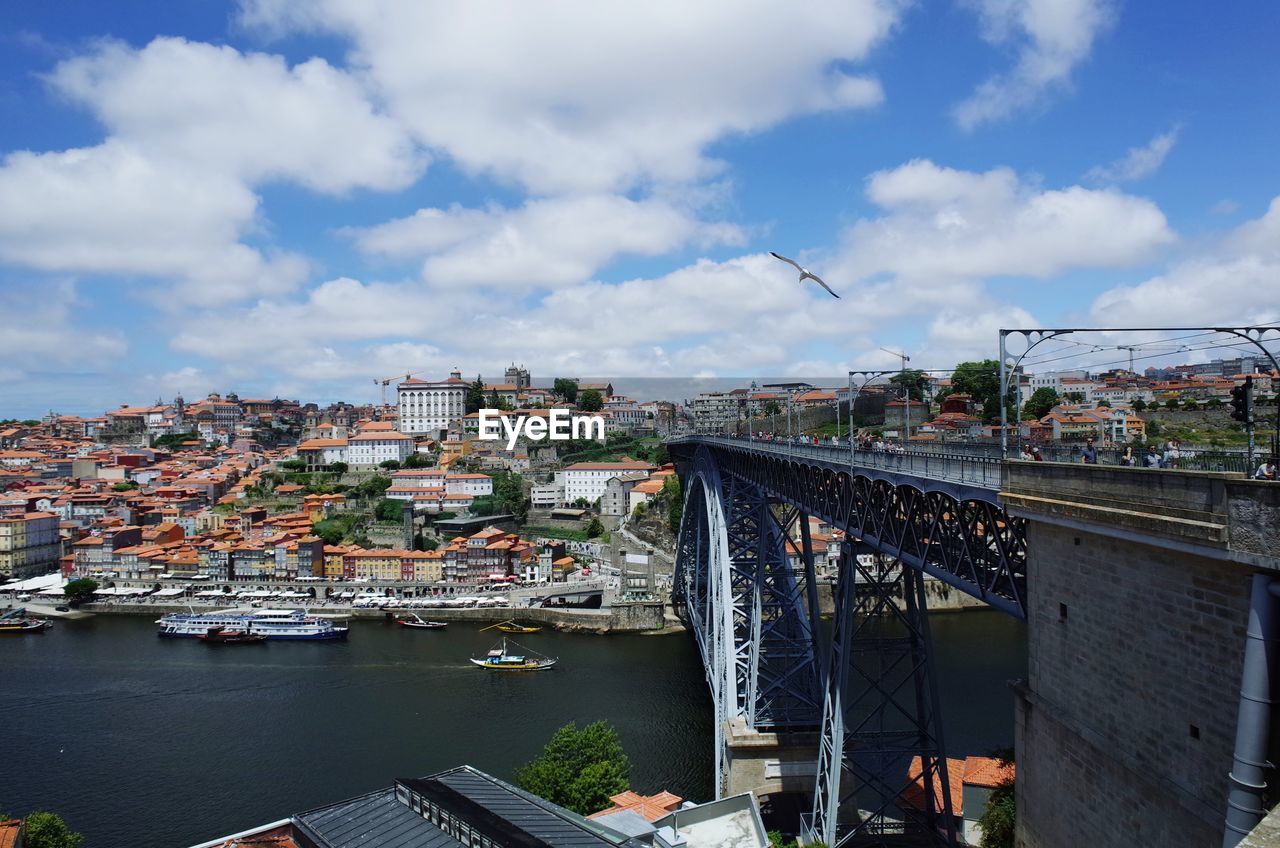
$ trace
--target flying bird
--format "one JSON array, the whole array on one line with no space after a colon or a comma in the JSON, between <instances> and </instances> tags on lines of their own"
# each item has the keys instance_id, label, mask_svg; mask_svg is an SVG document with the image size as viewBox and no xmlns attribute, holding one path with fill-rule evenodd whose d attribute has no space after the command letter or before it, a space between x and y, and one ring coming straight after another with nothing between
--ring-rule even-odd
<instances>
[{"instance_id":1,"label":"flying bird","mask_svg":"<svg viewBox=\"0 0 1280 848\"><path fill-rule=\"evenodd\" d=\"M803 283L804 279L810 279L817 283L830 294L834 297L838 299L839 295L834 292L822 279L797 263L791 259L770 250L771 256L796 268L799 272L799 282Z\"/></svg>"}]
</instances>

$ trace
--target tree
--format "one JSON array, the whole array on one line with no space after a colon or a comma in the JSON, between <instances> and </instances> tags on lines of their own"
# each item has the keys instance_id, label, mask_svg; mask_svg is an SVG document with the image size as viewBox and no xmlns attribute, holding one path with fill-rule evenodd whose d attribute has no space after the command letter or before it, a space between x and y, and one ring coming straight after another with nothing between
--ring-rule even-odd
<instances>
[{"instance_id":1,"label":"tree","mask_svg":"<svg viewBox=\"0 0 1280 848\"><path fill-rule=\"evenodd\" d=\"M577 403L578 408L582 411L587 412L596 412L601 410L603 405L603 398L599 390L593 389L589 389L581 393Z\"/></svg>"},{"instance_id":2,"label":"tree","mask_svg":"<svg viewBox=\"0 0 1280 848\"><path fill-rule=\"evenodd\" d=\"M976 362L972 361L959 363L952 375L949 394L968 394L983 407L983 420L990 424L1000 419L1000 394L999 363L991 358Z\"/></svg>"},{"instance_id":3,"label":"tree","mask_svg":"<svg viewBox=\"0 0 1280 848\"><path fill-rule=\"evenodd\" d=\"M389 459L379 463L379 467L389 470L399 470L401 466L399 460Z\"/></svg>"},{"instance_id":4,"label":"tree","mask_svg":"<svg viewBox=\"0 0 1280 848\"><path fill-rule=\"evenodd\" d=\"M77 848L83 841L83 835L71 831L59 815L49 812L37 811L29 813L25 820L25 838L24 845L28 848Z\"/></svg>"},{"instance_id":5,"label":"tree","mask_svg":"<svg viewBox=\"0 0 1280 848\"><path fill-rule=\"evenodd\" d=\"M74 603L84 603L91 599L93 595L99 587L98 582L90 578L79 578L68 582L64 588L64 595Z\"/></svg>"},{"instance_id":6,"label":"tree","mask_svg":"<svg viewBox=\"0 0 1280 848\"><path fill-rule=\"evenodd\" d=\"M1179 407L1179 400L1176 398L1170 398L1165 402L1165 407L1170 410L1177 410Z\"/></svg>"},{"instance_id":7,"label":"tree","mask_svg":"<svg viewBox=\"0 0 1280 848\"><path fill-rule=\"evenodd\" d=\"M409 455L405 460L402 467L406 469L414 469L432 467L434 463L430 457L418 452L416 452Z\"/></svg>"},{"instance_id":8,"label":"tree","mask_svg":"<svg viewBox=\"0 0 1280 848\"><path fill-rule=\"evenodd\" d=\"M493 486L495 507L498 512L515 515L519 521L523 522L527 516L530 505L529 500L525 494L523 478L520 474L505 473L495 476Z\"/></svg>"},{"instance_id":9,"label":"tree","mask_svg":"<svg viewBox=\"0 0 1280 848\"><path fill-rule=\"evenodd\" d=\"M683 500L679 478L674 474L668 476L664 482L661 491L663 496L668 499L668 527L673 532L679 532L680 525L682 520Z\"/></svg>"},{"instance_id":10,"label":"tree","mask_svg":"<svg viewBox=\"0 0 1280 848\"><path fill-rule=\"evenodd\" d=\"M1014 782L1012 778L1007 778L991 791L986 808L978 820L982 835L980 843L981 848L1013 848L1016 819L1016 812ZM1003 749L994 753L1003 768L1013 763L1012 749Z\"/></svg>"},{"instance_id":11,"label":"tree","mask_svg":"<svg viewBox=\"0 0 1280 848\"><path fill-rule=\"evenodd\" d=\"M112 487L114 491L130 491L138 489L139 485L133 481L122 481L115 483Z\"/></svg>"},{"instance_id":12,"label":"tree","mask_svg":"<svg viewBox=\"0 0 1280 848\"><path fill-rule=\"evenodd\" d=\"M476 379L468 386L465 397L465 412L468 414L477 412L485 406L484 395L484 382L478 374Z\"/></svg>"},{"instance_id":13,"label":"tree","mask_svg":"<svg viewBox=\"0 0 1280 848\"><path fill-rule=\"evenodd\" d=\"M497 501L495 497L491 495L475 497L469 510L473 515L482 517L494 515L498 513Z\"/></svg>"},{"instance_id":14,"label":"tree","mask_svg":"<svg viewBox=\"0 0 1280 848\"><path fill-rule=\"evenodd\" d=\"M1132 408L1137 412L1143 412L1147 407L1147 403L1141 398L1137 398L1132 403Z\"/></svg>"},{"instance_id":15,"label":"tree","mask_svg":"<svg viewBox=\"0 0 1280 848\"><path fill-rule=\"evenodd\" d=\"M1024 418L1039 419L1045 416L1060 401L1056 390L1050 387L1042 387L1035 390L1024 404L1023 410Z\"/></svg>"},{"instance_id":16,"label":"tree","mask_svg":"<svg viewBox=\"0 0 1280 848\"><path fill-rule=\"evenodd\" d=\"M402 520L403 512L406 502L398 499L384 498L379 502L375 508L375 516L379 521L390 522L398 522Z\"/></svg>"},{"instance_id":17,"label":"tree","mask_svg":"<svg viewBox=\"0 0 1280 848\"><path fill-rule=\"evenodd\" d=\"M598 721L579 729L572 722L557 730L538 757L516 771L515 780L521 788L582 815L588 815L608 807L610 797L627 790L631 763L613 727L606 722Z\"/></svg>"},{"instance_id":18,"label":"tree","mask_svg":"<svg viewBox=\"0 0 1280 848\"><path fill-rule=\"evenodd\" d=\"M555 394L571 404L576 402L578 393L578 381L571 378L554 378L553 391Z\"/></svg>"},{"instance_id":19,"label":"tree","mask_svg":"<svg viewBox=\"0 0 1280 848\"><path fill-rule=\"evenodd\" d=\"M601 536L604 531L604 527L598 518L593 516L586 526L585 531L588 538L597 538Z\"/></svg>"},{"instance_id":20,"label":"tree","mask_svg":"<svg viewBox=\"0 0 1280 848\"><path fill-rule=\"evenodd\" d=\"M328 467L329 472L333 473L340 476L346 473L349 469L348 463L338 461L330 464Z\"/></svg>"},{"instance_id":21,"label":"tree","mask_svg":"<svg viewBox=\"0 0 1280 848\"><path fill-rule=\"evenodd\" d=\"M1097 403L1097 407L1102 408L1111 408L1111 403L1107 400L1103 399Z\"/></svg>"},{"instance_id":22,"label":"tree","mask_svg":"<svg viewBox=\"0 0 1280 848\"><path fill-rule=\"evenodd\" d=\"M299 472L305 470L307 466L305 461L297 459L287 460L277 463L278 467L285 470Z\"/></svg>"},{"instance_id":23,"label":"tree","mask_svg":"<svg viewBox=\"0 0 1280 848\"><path fill-rule=\"evenodd\" d=\"M763 407L763 412L765 416L775 416L781 414L782 409L778 401L774 400L768 400Z\"/></svg>"},{"instance_id":24,"label":"tree","mask_svg":"<svg viewBox=\"0 0 1280 848\"><path fill-rule=\"evenodd\" d=\"M889 382L906 388L912 400L923 401L925 388L928 383L928 378L924 371L913 369L907 369L889 378ZM900 387L898 395L902 393Z\"/></svg>"},{"instance_id":25,"label":"tree","mask_svg":"<svg viewBox=\"0 0 1280 848\"><path fill-rule=\"evenodd\" d=\"M312 533L317 536L328 546L334 546L341 543L346 534L346 527L334 520L323 520L312 524Z\"/></svg>"}]
</instances>

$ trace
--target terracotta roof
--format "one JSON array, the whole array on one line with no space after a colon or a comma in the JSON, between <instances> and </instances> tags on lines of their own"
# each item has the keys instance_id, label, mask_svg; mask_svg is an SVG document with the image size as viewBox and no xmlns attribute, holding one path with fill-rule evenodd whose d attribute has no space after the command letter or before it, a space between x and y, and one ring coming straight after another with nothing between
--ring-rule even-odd
<instances>
[{"instance_id":1,"label":"terracotta roof","mask_svg":"<svg viewBox=\"0 0 1280 848\"><path fill-rule=\"evenodd\" d=\"M22 829L22 821L17 819L0 821L0 848L15 848L18 844L18 839Z\"/></svg>"},{"instance_id":2,"label":"terracotta roof","mask_svg":"<svg viewBox=\"0 0 1280 848\"><path fill-rule=\"evenodd\" d=\"M592 814L587 818L594 819L614 813L630 810L635 812L650 822L656 821L677 809L683 800L680 796L675 795L665 790L652 796L643 796L628 790L610 797L613 807Z\"/></svg>"}]
</instances>

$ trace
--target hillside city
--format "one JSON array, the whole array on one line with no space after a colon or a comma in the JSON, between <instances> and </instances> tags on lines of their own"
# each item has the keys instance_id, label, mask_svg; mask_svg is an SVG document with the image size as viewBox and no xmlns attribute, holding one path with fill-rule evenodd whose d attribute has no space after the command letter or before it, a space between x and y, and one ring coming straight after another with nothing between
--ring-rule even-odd
<instances>
[{"instance_id":1,"label":"hillside city","mask_svg":"<svg viewBox=\"0 0 1280 848\"><path fill-rule=\"evenodd\" d=\"M299 585L307 582L402 584L384 595L416 596L582 580L607 565L604 548L621 525L638 527L631 547L650 551L665 544L675 527L640 521L646 510L678 515L678 485L659 439L681 431L846 443L851 435L862 448L894 451L990 445L1000 436L994 363L962 363L947 377L908 370L864 387L821 387L799 382L707 392L687 400L635 399L614 393L613 385L562 378L538 388L525 368L508 367L502 383L465 380L458 369L438 380L407 375L395 384L395 403L370 404L318 404L223 395L142 406L124 404L95 418L50 413L40 420L9 421L0 428L0 577L12 579L0 592L60 596L68 579L91 578L99 601L139 596L232 599L230 582L249 583L264 594L268 583L293 584L280 598L363 601L369 593ZM1077 458L1087 444L1115 463L1138 464L1131 446L1147 449L1161 467L1189 461L1199 451L1232 452L1245 435L1225 414L1232 390L1250 380L1258 406L1273 403L1275 374L1248 357L1188 365L1094 373L1079 369L1016 374L1018 414L1009 428L1024 457ZM546 417L554 408L599 414L607 427L604 441L520 442L513 448L477 437L481 408L519 419ZM633 588L654 593L660 577L645 576Z\"/></svg>"}]
</instances>

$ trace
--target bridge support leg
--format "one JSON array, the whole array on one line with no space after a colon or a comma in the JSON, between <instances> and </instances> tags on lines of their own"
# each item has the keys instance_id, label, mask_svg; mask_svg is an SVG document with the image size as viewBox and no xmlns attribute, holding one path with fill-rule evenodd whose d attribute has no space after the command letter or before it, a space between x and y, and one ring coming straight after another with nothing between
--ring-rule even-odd
<instances>
[{"instance_id":1,"label":"bridge support leg","mask_svg":"<svg viewBox=\"0 0 1280 848\"><path fill-rule=\"evenodd\" d=\"M850 551L842 560L835 623L827 671L827 684L813 815L804 832L809 841L820 840L832 848L842 846L954 845L955 833L938 706L938 693L931 669L927 615L922 573L879 555L858 557Z\"/></svg>"}]
</instances>

